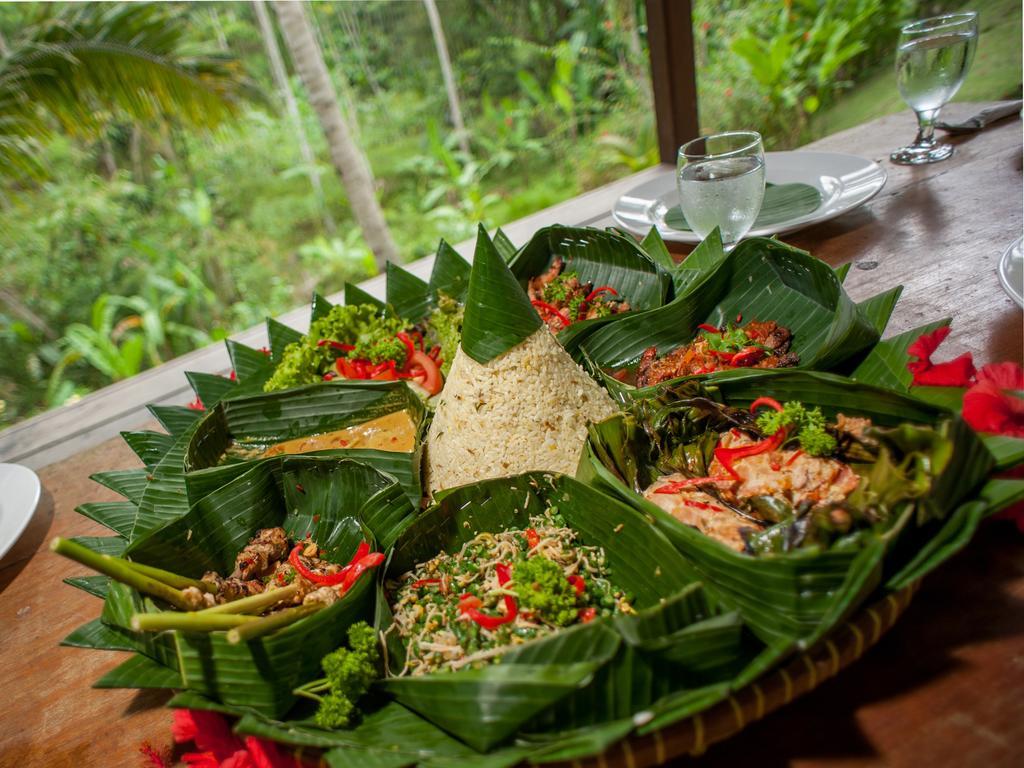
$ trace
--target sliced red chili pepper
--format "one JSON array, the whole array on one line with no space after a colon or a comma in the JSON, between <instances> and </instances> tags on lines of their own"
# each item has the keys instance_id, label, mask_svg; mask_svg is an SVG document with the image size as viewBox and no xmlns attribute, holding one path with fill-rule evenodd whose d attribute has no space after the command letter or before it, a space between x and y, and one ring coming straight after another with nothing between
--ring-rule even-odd
<instances>
[{"instance_id":1,"label":"sliced red chili pepper","mask_svg":"<svg viewBox=\"0 0 1024 768\"><path fill-rule=\"evenodd\" d=\"M722 507L705 502L687 499L683 501L684 505L696 508L721 512L727 511Z\"/></svg>"},{"instance_id":2,"label":"sliced red chili pepper","mask_svg":"<svg viewBox=\"0 0 1024 768\"><path fill-rule=\"evenodd\" d=\"M320 574L313 571L306 566L301 560L299 556L304 547L302 544L298 544L292 550L289 556L289 562L301 576L314 583L324 585L332 585L341 583L344 579L346 574L346 567L339 572L334 574Z\"/></svg>"},{"instance_id":3,"label":"sliced red chili pepper","mask_svg":"<svg viewBox=\"0 0 1024 768\"><path fill-rule=\"evenodd\" d=\"M716 334L720 334L722 333L721 329L715 326L705 323L701 323L698 328L707 332Z\"/></svg>"},{"instance_id":4,"label":"sliced red chili pepper","mask_svg":"<svg viewBox=\"0 0 1024 768\"><path fill-rule=\"evenodd\" d=\"M415 581L410 584L410 587L414 589L418 589L430 584L441 584L442 580L439 578L427 578L425 579L420 579Z\"/></svg>"},{"instance_id":5,"label":"sliced red chili pepper","mask_svg":"<svg viewBox=\"0 0 1024 768\"><path fill-rule=\"evenodd\" d=\"M577 596L581 596L584 594L586 587L585 580L577 574L571 574L566 578L575 589Z\"/></svg>"},{"instance_id":6,"label":"sliced red chili pepper","mask_svg":"<svg viewBox=\"0 0 1024 768\"><path fill-rule=\"evenodd\" d=\"M525 530L529 550L534 548L540 543L540 537L536 530L532 528L529 528Z\"/></svg>"},{"instance_id":7,"label":"sliced red chili pepper","mask_svg":"<svg viewBox=\"0 0 1024 768\"><path fill-rule=\"evenodd\" d=\"M588 623L596 618L597 612L594 607L587 607L579 610L578 617L581 623Z\"/></svg>"},{"instance_id":8,"label":"sliced red chili pepper","mask_svg":"<svg viewBox=\"0 0 1024 768\"><path fill-rule=\"evenodd\" d=\"M750 445L736 448L715 447L714 456L728 473L732 477L738 482L742 482L743 478L738 474L733 466L735 460L761 454L778 448L784 440L786 431L783 427L771 437Z\"/></svg>"},{"instance_id":9,"label":"sliced red chili pepper","mask_svg":"<svg viewBox=\"0 0 1024 768\"><path fill-rule=\"evenodd\" d=\"M757 347L748 347L733 356L731 364L737 367L743 367L750 366L754 364L764 357L764 351Z\"/></svg>"},{"instance_id":10,"label":"sliced red chili pepper","mask_svg":"<svg viewBox=\"0 0 1024 768\"><path fill-rule=\"evenodd\" d=\"M365 571L378 566L383 562L385 558L384 553L371 553L366 555L347 567L344 578L341 584L340 590L342 594L348 591Z\"/></svg>"},{"instance_id":11,"label":"sliced red chili pepper","mask_svg":"<svg viewBox=\"0 0 1024 768\"><path fill-rule=\"evenodd\" d=\"M735 322L738 324L742 322L743 315L744 314L741 313L737 314Z\"/></svg>"},{"instance_id":12,"label":"sliced red chili pepper","mask_svg":"<svg viewBox=\"0 0 1024 768\"><path fill-rule=\"evenodd\" d=\"M606 292L612 294L610 295L618 296L618 292L610 286L605 285L594 288L586 297L584 301L588 302L592 301L598 295Z\"/></svg>"},{"instance_id":13,"label":"sliced red chili pepper","mask_svg":"<svg viewBox=\"0 0 1024 768\"><path fill-rule=\"evenodd\" d=\"M232 381L237 381L237 376L236 372L233 368L230 372L228 379Z\"/></svg>"},{"instance_id":14,"label":"sliced red chili pepper","mask_svg":"<svg viewBox=\"0 0 1024 768\"><path fill-rule=\"evenodd\" d=\"M399 332L396 336L397 339L402 342L406 349L407 354L406 365L416 350L413 340L409 336L409 335L403 332Z\"/></svg>"},{"instance_id":15,"label":"sliced red chili pepper","mask_svg":"<svg viewBox=\"0 0 1024 768\"><path fill-rule=\"evenodd\" d=\"M478 609L482 604L479 598L468 593L464 593L460 598L459 605L460 612L485 629L493 630L502 625L513 621L518 613L518 607L515 598L509 595L504 595L505 612L504 616L491 616L483 613ZM508 565L499 563L495 567L499 583L503 585L511 579L511 573Z\"/></svg>"},{"instance_id":16,"label":"sliced red chili pepper","mask_svg":"<svg viewBox=\"0 0 1024 768\"><path fill-rule=\"evenodd\" d=\"M772 470L773 471L777 472L781 470L781 465L780 463L776 461L772 461L769 465Z\"/></svg>"},{"instance_id":17,"label":"sliced red chili pepper","mask_svg":"<svg viewBox=\"0 0 1024 768\"><path fill-rule=\"evenodd\" d=\"M192 402L187 405L187 408L198 411L204 411L205 407L200 397L198 395Z\"/></svg>"},{"instance_id":18,"label":"sliced red chili pepper","mask_svg":"<svg viewBox=\"0 0 1024 768\"><path fill-rule=\"evenodd\" d=\"M560 320L564 327L572 324L568 317L559 310L550 304L540 300L531 300L532 305L537 308L553 314Z\"/></svg>"},{"instance_id":19,"label":"sliced red chili pepper","mask_svg":"<svg viewBox=\"0 0 1024 768\"><path fill-rule=\"evenodd\" d=\"M511 578L511 573L510 568L507 564L497 563L495 567L499 585L505 585Z\"/></svg>"},{"instance_id":20,"label":"sliced red chili pepper","mask_svg":"<svg viewBox=\"0 0 1024 768\"><path fill-rule=\"evenodd\" d=\"M759 397L752 402L749 408L750 413L754 413L759 406L767 406L772 408L778 412L782 412L784 410L782 405L776 400L770 397Z\"/></svg>"},{"instance_id":21,"label":"sliced red chili pepper","mask_svg":"<svg viewBox=\"0 0 1024 768\"><path fill-rule=\"evenodd\" d=\"M804 454L803 450L798 449L786 462L786 466L792 465L800 456Z\"/></svg>"},{"instance_id":22,"label":"sliced red chili pepper","mask_svg":"<svg viewBox=\"0 0 1024 768\"><path fill-rule=\"evenodd\" d=\"M685 488L705 484L712 483L725 482L731 479L727 476L713 476L697 478L691 478L681 481L677 481L669 483L655 490L654 493L667 494L672 494L677 493Z\"/></svg>"}]
</instances>

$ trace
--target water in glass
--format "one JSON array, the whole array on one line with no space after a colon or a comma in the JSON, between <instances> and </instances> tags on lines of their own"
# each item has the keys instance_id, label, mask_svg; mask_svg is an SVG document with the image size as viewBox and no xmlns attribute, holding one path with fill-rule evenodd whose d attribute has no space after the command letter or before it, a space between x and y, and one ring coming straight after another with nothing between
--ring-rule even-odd
<instances>
[{"instance_id":1,"label":"water in glass","mask_svg":"<svg viewBox=\"0 0 1024 768\"><path fill-rule=\"evenodd\" d=\"M678 184L681 208L691 229L703 239L717 226L721 227L723 243L734 244L750 230L760 210L765 186L764 161L759 156L703 160L687 164L679 173Z\"/></svg>"},{"instance_id":2,"label":"water in glass","mask_svg":"<svg viewBox=\"0 0 1024 768\"><path fill-rule=\"evenodd\" d=\"M951 34L943 34L910 41L899 46L896 63L898 88L902 98L915 111L936 110L943 106L957 91L965 78L974 54L977 38L974 34L960 32Z\"/></svg>"}]
</instances>

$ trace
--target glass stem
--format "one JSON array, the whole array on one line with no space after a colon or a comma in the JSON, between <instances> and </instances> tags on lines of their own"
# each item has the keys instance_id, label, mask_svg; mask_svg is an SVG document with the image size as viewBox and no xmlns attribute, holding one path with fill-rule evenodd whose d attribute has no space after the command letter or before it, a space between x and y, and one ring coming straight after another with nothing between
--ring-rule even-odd
<instances>
[{"instance_id":1,"label":"glass stem","mask_svg":"<svg viewBox=\"0 0 1024 768\"><path fill-rule=\"evenodd\" d=\"M918 132L914 144L915 147L930 147L935 144L934 133L934 128L936 119L939 113L938 108L933 110L915 111L918 121Z\"/></svg>"}]
</instances>

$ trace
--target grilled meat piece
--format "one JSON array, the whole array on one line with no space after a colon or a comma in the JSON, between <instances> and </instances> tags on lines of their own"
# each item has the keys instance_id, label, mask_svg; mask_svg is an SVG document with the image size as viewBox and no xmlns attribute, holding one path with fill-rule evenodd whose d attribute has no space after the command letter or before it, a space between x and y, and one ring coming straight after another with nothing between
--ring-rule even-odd
<instances>
[{"instance_id":1,"label":"grilled meat piece","mask_svg":"<svg viewBox=\"0 0 1024 768\"><path fill-rule=\"evenodd\" d=\"M772 524L777 521L759 518L746 502L754 497L771 496L785 499L792 508L824 506L843 502L858 486L860 478L847 464L835 459L809 456L795 448L762 453L733 460L732 467L743 481L735 481L716 458L708 468L708 476L717 480L699 486L691 485L673 493L657 493L659 489L671 483L688 479L682 474L668 475L657 480L644 491L644 496L680 521L738 551L745 551L744 531ZM738 448L758 442L742 433L738 437L730 432L721 436L720 445L726 448ZM733 508L749 512L749 518L737 513Z\"/></svg>"},{"instance_id":2,"label":"grilled meat piece","mask_svg":"<svg viewBox=\"0 0 1024 768\"><path fill-rule=\"evenodd\" d=\"M201 580L216 585L216 603L224 603L262 593L264 589L264 583L259 579L248 580L233 576L225 578L214 572L206 572Z\"/></svg>"},{"instance_id":3,"label":"grilled meat piece","mask_svg":"<svg viewBox=\"0 0 1024 768\"><path fill-rule=\"evenodd\" d=\"M594 289L593 283L581 283L573 273L563 277L565 264L561 257L555 257L546 273L532 278L528 282L528 295L532 302L543 302L556 310L571 323L630 311L631 307L628 302L618 300L602 292L587 302L587 298ZM537 307L550 331L556 333L566 327L566 323L558 315L543 307ZM546 289L558 278L562 282L557 296L546 295Z\"/></svg>"},{"instance_id":4,"label":"grilled meat piece","mask_svg":"<svg viewBox=\"0 0 1024 768\"><path fill-rule=\"evenodd\" d=\"M259 530L256 535L237 555L235 568L231 577L245 580L249 580L265 576L272 572L277 562L288 555L288 538L283 528L277 527Z\"/></svg>"},{"instance_id":5,"label":"grilled meat piece","mask_svg":"<svg viewBox=\"0 0 1024 768\"><path fill-rule=\"evenodd\" d=\"M792 332L772 321L752 321L742 328L752 343L748 355L721 353L711 349L706 332L702 332L691 342L670 352L659 358L656 346L649 347L642 354L637 367L636 383L640 388L680 377L703 374L742 367L757 368L771 368L792 367L799 362L798 355L789 351L792 341Z\"/></svg>"}]
</instances>

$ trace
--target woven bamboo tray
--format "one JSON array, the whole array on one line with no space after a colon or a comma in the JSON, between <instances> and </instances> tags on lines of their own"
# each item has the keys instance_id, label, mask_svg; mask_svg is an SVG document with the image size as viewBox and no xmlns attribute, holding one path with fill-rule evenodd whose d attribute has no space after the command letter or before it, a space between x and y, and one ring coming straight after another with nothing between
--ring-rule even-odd
<instances>
[{"instance_id":1,"label":"woven bamboo tray","mask_svg":"<svg viewBox=\"0 0 1024 768\"><path fill-rule=\"evenodd\" d=\"M891 628L908 606L920 583L916 582L860 611L854 618L838 627L816 647L796 657L787 665L764 676L713 707L690 718L642 735L634 735L615 744L603 753L593 757L554 765L576 768L643 768L661 765L669 759L703 754L709 746L737 734L746 727L814 689L862 656Z\"/></svg>"}]
</instances>

